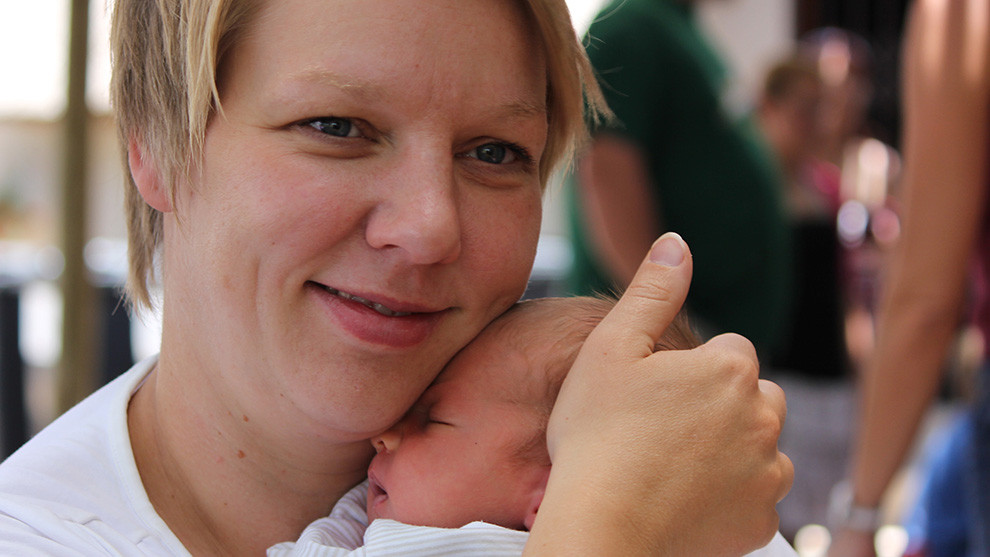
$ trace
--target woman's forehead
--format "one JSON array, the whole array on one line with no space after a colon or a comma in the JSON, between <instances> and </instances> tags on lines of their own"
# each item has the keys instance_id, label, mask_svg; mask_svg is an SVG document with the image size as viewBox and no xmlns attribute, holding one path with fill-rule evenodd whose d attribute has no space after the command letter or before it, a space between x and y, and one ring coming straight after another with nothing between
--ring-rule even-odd
<instances>
[{"instance_id":1,"label":"woman's forehead","mask_svg":"<svg viewBox=\"0 0 990 557\"><path fill-rule=\"evenodd\" d=\"M233 50L225 79L239 85L241 90L269 94L273 106L319 98L321 93L345 94L356 102L398 105L405 102L411 110L470 106L469 115L536 119L546 122L547 77L541 45L528 16L518 3L501 0L315 0L285 0L267 3Z\"/></svg>"},{"instance_id":2,"label":"woman's forehead","mask_svg":"<svg viewBox=\"0 0 990 557\"><path fill-rule=\"evenodd\" d=\"M393 62L414 64L410 69L432 76L447 66L454 54L465 51L473 57L474 67L498 69L500 62L520 51L524 56L511 60L521 66L542 66L544 62L542 41L522 2L498 0L316 0L270 0L263 3L260 11L249 25L248 32L241 35L243 41L253 41L259 44L256 55L279 54L286 47L295 49L291 54L303 57L310 70L318 71L327 66L338 66L353 58L356 50L365 54L354 65L364 65L369 74L390 75Z\"/></svg>"}]
</instances>

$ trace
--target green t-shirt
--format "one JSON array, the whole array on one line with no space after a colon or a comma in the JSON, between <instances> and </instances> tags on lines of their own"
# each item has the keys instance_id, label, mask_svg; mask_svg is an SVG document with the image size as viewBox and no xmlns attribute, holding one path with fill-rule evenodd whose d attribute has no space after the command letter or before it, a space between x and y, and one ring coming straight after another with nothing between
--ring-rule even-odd
<instances>
[{"instance_id":1,"label":"green t-shirt","mask_svg":"<svg viewBox=\"0 0 990 557\"><path fill-rule=\"evenodd\" d=\"M790 264L788 232L781 196L780 177L761 137L750 122L732 116L722 102L725 69L702 35L687 4L666 0L616 0L603 9L587 34L587 50L608 102L618 121L595 131L620 135L638 145L648 158L648 168L658 202L657 210L663 229L678 232L690 245L694 258L694 276L687 305L693 318L711 333L736 332L747 336L764 353L771 351L784 330L790 294ZM569 200L576 261L568 284L573 293L609 290L611 285L588 247L572 185Z\"/></svg>"}]
</instances>

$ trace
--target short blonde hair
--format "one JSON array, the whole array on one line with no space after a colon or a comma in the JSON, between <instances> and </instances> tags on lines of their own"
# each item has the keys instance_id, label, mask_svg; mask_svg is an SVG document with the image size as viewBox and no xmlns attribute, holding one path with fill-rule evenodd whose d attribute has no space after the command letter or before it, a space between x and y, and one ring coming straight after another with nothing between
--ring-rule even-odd
<instances>
[{"instance_id":1,"label":"short blonde hair","mask_svg":"<svg viewBox=\"0 0 990 557\"><path fill-rule=\"evenodd\" d=\"M149 285L153 282L155 257L162 244L162 214L145 203L136 188L127 163L127 147L132 140L139 140L158 170L169 196L175 197L175 184L200 163L207 123L221 106L217 78L226 53L235 45L261 5L258 0L115 0L111 30L112 76L111 101L115 112L127 183L125 197L129 247L128 294L133 303L150 307ZM570 162L574 150L587 138L585 116L594 119L609 114L589 63L571 23L565 0L523 0L546 50L548 90L548 141L540 163L540 176L544 186L555 169Z\"/></svg>"}]
</instances>

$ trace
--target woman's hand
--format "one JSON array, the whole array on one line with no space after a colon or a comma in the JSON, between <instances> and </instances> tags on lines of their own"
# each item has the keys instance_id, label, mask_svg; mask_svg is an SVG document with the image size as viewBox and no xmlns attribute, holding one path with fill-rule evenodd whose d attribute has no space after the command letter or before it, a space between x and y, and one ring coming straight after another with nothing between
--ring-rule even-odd
<instances>
[{"instance_id":1,"label":"woman's hand","mask_svg":"<svg viewBox=\"0 0 990 557\"><path fill-rule=\"evenodd\" d=\"M527 554L608 555L738 555L767 544L779 527L775 504L788 492L793 479L793 465L776 447L786 411L783 393L776 385L758 379L758 362L752 345L739 335L722 335L693 350L653 352L653 346L684 303L693 267L687 247L677 234L666 234L657 241L617 306L588 338L563 386L550 419L547 440L554 469L526 550Z\"/></svg>"}]
</instances>

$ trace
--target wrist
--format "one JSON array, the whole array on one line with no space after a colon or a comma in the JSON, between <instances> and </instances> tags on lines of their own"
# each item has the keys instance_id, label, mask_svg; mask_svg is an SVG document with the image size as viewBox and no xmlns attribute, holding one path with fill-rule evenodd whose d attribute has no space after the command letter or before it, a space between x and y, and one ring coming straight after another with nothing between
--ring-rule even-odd
<instances>
[{"instance_id":1,"label":"wrist","mask_svg":"<svg viewBox=\"0 0 990 557\"><path fill-rule=\"evenodd\" d=\"M856 502L853 493L852 486L848 481L844 480L835 485L831 491L829 500L828 513L829 525L836 531L841 529L865 533L874 533L883 525L883 517L878 505L863 505Z\"/></svg>"},{"instance_id":2,"label":"wrist","mask_svg":"<svg viewBox=\"0 0 990 557\"><path fill-rule=\"evenodd\" d=\"M663 526L662 513L656 511L655 505L628 504L636 499L616 491L615 486L599 482L601 475L588 476L584 470L595 469L589 465L570 468L562 461L560 467L555 463L524 552L525 557L564 555L607 555L621 548L620 555L644 555L671 554L664 548L659 548L655 545L668 539L662 533L672 529ZM646 513L647 508L654 512Z\"/></svg>"}]
</instances>

